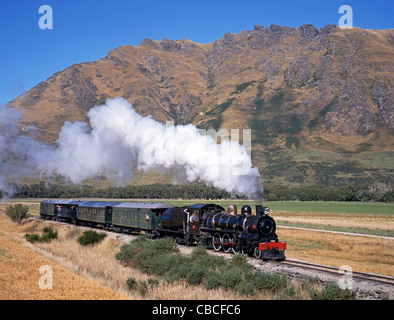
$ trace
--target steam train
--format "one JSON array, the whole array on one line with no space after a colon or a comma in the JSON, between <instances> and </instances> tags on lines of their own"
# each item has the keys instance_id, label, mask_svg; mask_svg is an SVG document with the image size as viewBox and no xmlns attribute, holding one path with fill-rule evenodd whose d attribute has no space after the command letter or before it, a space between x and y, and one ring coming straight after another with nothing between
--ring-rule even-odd
<instances>
[{"instance_id":1,"label":"steam train","mask_svg":"<svg viewBox=\"0 0 394 320\"><path fill-rule=\"evenodd\" d=\"M266 260L285 260L286 242L279 242L276 233L276 224L274 220L269 214L269 209L256 204L256 214L253 216L251 206L244 205L238 215L236 205L229 205L227 210L216 204L198 204L182 207L177 207L164 203L131 202L54 200L43 200L40 205L40 216L44 219L50 219L101 228L118 232L141 233L150 238L158 238L165 237L170 238L180 244L191 245L199 245L219 251L248 254Z\"/></svg>"}]
</instances>

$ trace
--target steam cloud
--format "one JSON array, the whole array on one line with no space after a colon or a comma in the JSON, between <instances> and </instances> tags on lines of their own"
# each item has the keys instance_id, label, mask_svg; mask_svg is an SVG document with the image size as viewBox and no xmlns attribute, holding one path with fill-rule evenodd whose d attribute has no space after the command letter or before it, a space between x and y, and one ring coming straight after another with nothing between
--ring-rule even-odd
<instances>
[{"instance_id":1,"label":"steam cloud","mask_svg":"<svg viewBox=\"0 0 394 320\"><path fill-rule=\"evenodd\" d=\"M262 198L262 180L257 168L253 167L250 158L244 146L235 141L223 141L219 144L209 135L204 135L192 124L174 126L170 123L164 124L156 121L149 116L144 117L137 113L124 98L107 99L106 104L94 107L88 113L90 126L83 122L66 122L60 132L56 147L49 146L27 136L18 135L19 112L5 106L0 109L0 188L3 192L3 197L13 193L8 182L28 177L60 175L79 185L83 180L104 174L112 181L119 185L133 177L133 168L146 171L155 170L170 173L183 182L199 181L234 194L244 195L256 199Z\"/></svg>"}]
</instances>

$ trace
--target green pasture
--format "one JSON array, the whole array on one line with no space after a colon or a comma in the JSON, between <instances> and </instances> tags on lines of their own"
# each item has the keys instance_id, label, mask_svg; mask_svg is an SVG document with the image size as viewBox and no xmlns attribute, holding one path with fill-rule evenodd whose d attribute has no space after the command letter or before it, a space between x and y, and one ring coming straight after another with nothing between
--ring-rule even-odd
<instances>
[{"instance_id":1,"label":"green pasture","mask_svg":"<svg viewBox=\"0 0 394 320\"><path fill-rule=\"evenodd\" d=\"M272 212L278 211L297 212L303 212L307 213L311 212L356 214L369 214L390 215L394 215L394 203L355 202L336 202L314 201L281 201L259 202L252 200L209 200L173 200L165 199L161 200L129 199L99 199L105 201L127 201L150 202L165 202L175 206L185 206L198 203L216 203L226 208L230 204L234 204L238 207L239 211L243 205L247 204L251 206L253 211L255 209L255 205L258 204L269 207ZM8 203L23 202L33 204L33 207L38 206L41 199L12 199Z\"/></svg>"},{"instance_id":2,"label":"green pasture","mask_svg":"<svg viewBox=\"0 0 394 320\"><path fill-rule=\"evenodd\" d=\"M371 214L394 215L394 203L389 203L341 202L308 201L281 201L259 202L244 200L216 200L212 201L200 200L163 200L167 203L177 206L184 206L196 203L206 203L204 202L216 203L224 207L230 204L235 204L239 209L246 204L250 205L254 209L255 204L261 204L270 208L271 211L305 212L343 213L350 214Z\"/></svg>"}]
</instances>

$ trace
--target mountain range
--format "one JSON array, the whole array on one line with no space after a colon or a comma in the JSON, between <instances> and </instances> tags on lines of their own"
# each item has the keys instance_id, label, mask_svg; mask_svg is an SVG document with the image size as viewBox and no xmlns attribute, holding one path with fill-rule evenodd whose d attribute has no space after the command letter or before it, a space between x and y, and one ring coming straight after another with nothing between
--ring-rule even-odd
<instances>
[{"instance_id":1,"label":"mountain range","mask_svg":"<svg viewBox=\"0 0 394 320\"><path fill-rule=\"evenodd\" d=\"M344 29L331 25L319 28L306 24L298 28L274 25L264 27L259 25L237 34L227 33L221 38L209 44L199 44L186 39L157 41L145 38L138 46L125 45L110 51L105 57L96 61L75 64L53 75L9 103L12 107L22 111L22 131L34 126L38 138L43 141L53 143L65 121L87 121L87 113L93 106L105 103L107 98L123 97L131 103L137 112L144 116L151 115L157 122L173 121L177 124L192 123L202 129L252 129L252 161L260 170L265 182L288 185L301 185L322 184L331 186L385 183L392 184L394 169L394 151L393 147L394 121L393 77L394 71L394 30Z\"/></svg>"}]
</instances>

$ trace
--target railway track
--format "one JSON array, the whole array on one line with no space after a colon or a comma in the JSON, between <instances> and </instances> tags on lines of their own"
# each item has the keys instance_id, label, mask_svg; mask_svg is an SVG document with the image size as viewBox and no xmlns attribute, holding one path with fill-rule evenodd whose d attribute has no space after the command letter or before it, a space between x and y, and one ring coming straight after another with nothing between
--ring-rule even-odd
<instances>
[{"instance_id":1,"label":"railway track","mask_svg":"<svg viewBox=\"0 0 394 320\"><path fill-rule=\"evenodd\" d=\"M336 276L341 277L347 274L345 269L341 269L336 267L324 265L308 262L291 259L287 259L280 262L274 262L284 266L295 267L312 270L312 271L323 272L335 275ZM376 274L358 272L354 271L350 271L349 277L353 279L358 279L364 281L368 281L380 283L380 284L393 286L394 291L394 277Z\"/></svg>"}]
</instances>

